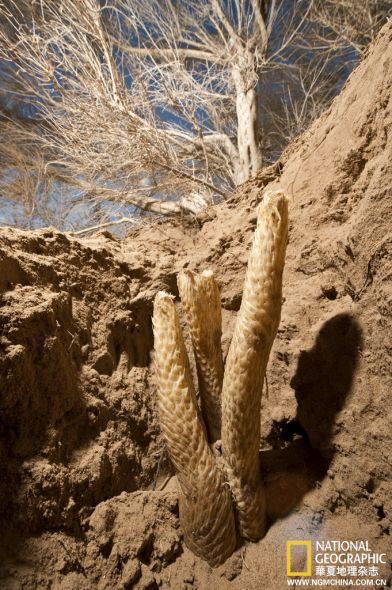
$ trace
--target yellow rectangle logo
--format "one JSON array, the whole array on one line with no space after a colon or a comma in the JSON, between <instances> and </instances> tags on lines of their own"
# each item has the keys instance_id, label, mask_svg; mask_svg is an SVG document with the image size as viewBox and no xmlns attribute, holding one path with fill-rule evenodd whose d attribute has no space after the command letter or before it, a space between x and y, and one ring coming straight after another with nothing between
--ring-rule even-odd
<instances>
[{"instance_id":1,"label":"yellow rectangle logo","mask_svg":"<svg viewBox=\"0 0 392 590\"><path fill-rule=\"evenodd\" d=\"M286 572L287 576L311 576L311 570L312 562L311 564L312 556L311 540L303 541L298 541L292 540L286 542ZM307 551L306 562L306 569L301 572L297 572L291 571L291 550L293 546L305 546Z\"/></svg>"}]
</instances>

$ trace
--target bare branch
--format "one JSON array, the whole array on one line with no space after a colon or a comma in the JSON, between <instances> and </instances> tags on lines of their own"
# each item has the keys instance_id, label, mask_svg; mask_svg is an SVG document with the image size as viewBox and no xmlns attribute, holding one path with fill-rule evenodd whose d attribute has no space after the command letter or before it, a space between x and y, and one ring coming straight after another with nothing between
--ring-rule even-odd
<instances>
[{"instance_id":1,"label":"bare branch","mask_svg":"<svg viewBox=\"0 0 392 590\"><path fill-rule=\"evenodd\" d=\"M392 4L390 0L361 0L361 3L354 0L314 0L311 13L311 17L323 27L326 31L321 31L320 36L323 40L341 46L345 45L350 47L361 54L369 43L375 36L385 21L392 13Z\"/></svg>"},{"instance_id":2,"label":"bare branch","mask_svg":"<svg viewBox=\"0 0 392 590\"><path fill-rule=\"evenodd\" d=\"M332 43L345 34L352 47L362 48L365 39L376 33L383 16L373 7L388 3L384 0L365 0L363 9L354 10L354 0L262 0L189 0L181 4L172 0L1 0L0 5L0 53L2 84L0 91L0 194L7 203L13 202L27 224L51 222L66 228L84 225L94 227L130 216L135 208L163 214L191 213L231 193L236 186L258 172L265 162L264 137L259 114L266 111L260 88L274 72L286 101L278 108L270 134L284 143L326 104L318 89L329 83L329 67L321 68L318 58L307 72L308 53L324 50L328 64ZM360 20L362 33L356 36L351 33ZM303 38L310 27L313 37ZM54 206L60 211L56 221Z\"/></svg>"},{"instance_id":3,"label":"bare branch","mask_svg":"<svg viewBox=\"0 0 392 590\"><path fill-rule=\"evenodd\" d=\"M108 227L114 226L126 223L135 224L137 223L136 218L124 217L123 218L108 222L89 227L72 233L76 236L80 236L89 233Z\"/></svg>"},{"instance_id":4,"label":"bare branch","mask_svg":"<svg viewBox=\"0 0 392 590\"><path fill-rule=\"evenodd\" d=\"M259 0L250 0L255 14L255 18L259 32L261 36L262 44L263 47L266 47L268 42L268 33L266 24L260 8Z\"/></svg>"}]
</instances>

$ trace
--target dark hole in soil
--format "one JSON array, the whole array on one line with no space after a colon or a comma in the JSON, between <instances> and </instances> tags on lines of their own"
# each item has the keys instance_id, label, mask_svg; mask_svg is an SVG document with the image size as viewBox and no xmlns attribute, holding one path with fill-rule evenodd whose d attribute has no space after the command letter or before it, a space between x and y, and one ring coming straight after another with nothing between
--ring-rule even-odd
<instances>
[{"instance_id":1,"label":"dark hole in soil","mask_svg":"<svg viewBox=\"0 0 392 590\"><path fill-rule=\"evenodd\" d=\"M101 552L102 556L106 559L110 556L113 546L113 541L111 537L106 544L101 547Z\"/></svg>"},{"instance_id":2,"label":"dark hole in soil","mask_svg":"<svg viewBox=\"0 0 392 590\"><path fill-rule=\"evenodd\" d=\"M338 294L336 288L333 286L329 287L323 287L321 288L323 296L328 299L330 300L334 300L336 299Z\"/></svg>"},{"instance_id":3,"label":"dark hole in soil","mask_svg":"<svg viewBox=\"0 0 392 590\"><path fill-rule=\"evenodd\" d=\"M376 487L376 483L374 479L372 478L370 478L366 484L365 488L368 493L372 493L375 491Z\"/></svg>"},{"instance_id":4,"label":"dark hole in soil","mask_svg":"<svg viewBox=\"0 0 392 590\"><path fill-rule=\"evenodd\" d=\"M377 508L377 515L380 520L384 519L385 517L385 513L382 505Z\"/></svg>"},{"instance_id":5,"label":"dark hole in soil","mask_svg":"<svg viewBox=\"0 0 392 590\"><path fill-rule=\"evenodd\" d=\"M143 546L138 554L138 560L145 565L149 565L149 564L151 560L151 555L153 550L154 542L153 535L149 535L145 540L145 542Z\"/></svg>"}]
</instances>

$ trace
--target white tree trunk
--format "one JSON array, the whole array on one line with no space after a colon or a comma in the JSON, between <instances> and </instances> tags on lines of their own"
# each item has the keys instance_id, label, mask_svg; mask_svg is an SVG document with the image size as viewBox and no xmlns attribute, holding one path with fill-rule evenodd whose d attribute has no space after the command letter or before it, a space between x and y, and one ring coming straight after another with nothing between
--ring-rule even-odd
<instances>
[{"instance_id":1,"label":"white tree trunk","mask_svg":"<svg viewBox=\"0 0 392 590\"><path fill-rule=\"evenodd\" d=\"M246 85L246 77L238 66L232 69L232 74L236 89L236 100L237 120L238 124L237 131L237 142L239 159L235 167L235 179L236 185L243 183L258 172L262 166L262 157L258 139L258 108L257 91L253 83Z\"/></svg>"}]
</instances>

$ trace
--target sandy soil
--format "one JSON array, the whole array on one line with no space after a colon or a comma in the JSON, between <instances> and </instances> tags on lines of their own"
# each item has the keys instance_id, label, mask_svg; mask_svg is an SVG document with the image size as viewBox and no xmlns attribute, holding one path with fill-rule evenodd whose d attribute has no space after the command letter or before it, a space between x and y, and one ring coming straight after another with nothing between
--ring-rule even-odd
<instances>
[{"instance_id":1,"label":"sandy soil","mask_svg":"<svg viewBox=\"0 0 392 590\"><path fill-rule=\"evenodd\" d=\"M391 587L392 453L391 409L392 213L392 22L388 23L327 113L288 149L278 164L241 187L230 201L213 208L193 220L156 220L119 242L108 233L82 240L50 230L31 232L0 229L0 457L1 589L111 589L286 589L286 540L368 539L372 551L387 552L389 563L379 570L385 588ZM280 329L271 354L262 409L261 463L268 493L270 528L260 543L243 544L223 566L213 570L184 546L179 525L176 485L160 434L155 407L155 388L149 360L153 344L151 322L152 300L160 288L177 295L176 274L181 268L214 269L222 291L224 330L222 346L226 352L240 303L247 256L255 224L255 209L266 187L282 187L290 198L290 237L284 281L284 301Z\"/></svg>"}]
</instances>

